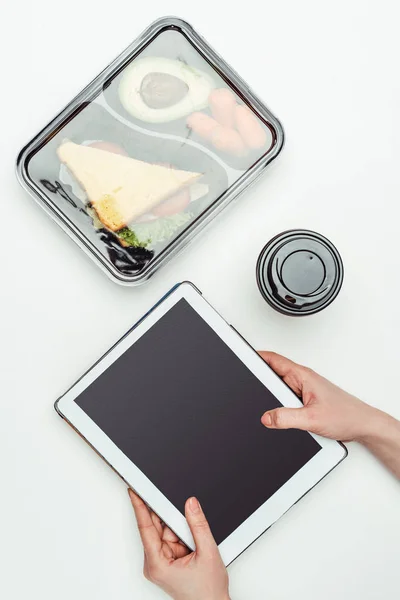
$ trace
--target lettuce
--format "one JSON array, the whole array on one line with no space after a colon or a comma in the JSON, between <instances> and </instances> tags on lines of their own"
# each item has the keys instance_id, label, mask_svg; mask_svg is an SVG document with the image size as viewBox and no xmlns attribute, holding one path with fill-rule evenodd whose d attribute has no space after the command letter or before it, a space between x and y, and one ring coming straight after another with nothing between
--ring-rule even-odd
<instances>
[{"instance_id":1,"label":"lettuce","mask_svg":"<svg viewBox=\"0 0 400 600\"><path fill-rule=\"evenodd\" d=\"M129 246L134 247L142 247L146 248L149 244L149 240L141 241L136 234L136 233L127 227L126 227L118 231L118 237L128 244Z\"/></svg>"},{"instance_id":2,"label":"lettuce","mask_svg":"<svg viewBox=\"0 0 400 600\"><path fill-rule=\"evenodd\" d=\"M119 237L123 239L128 245L136 247L153 247L157 244L168 240L182 227L188 223L192 215L188 213L182 212L166 217L161 217L148 222L136 223L128 228L124 228L118 232Z\"/></svg>"}]
</instances>

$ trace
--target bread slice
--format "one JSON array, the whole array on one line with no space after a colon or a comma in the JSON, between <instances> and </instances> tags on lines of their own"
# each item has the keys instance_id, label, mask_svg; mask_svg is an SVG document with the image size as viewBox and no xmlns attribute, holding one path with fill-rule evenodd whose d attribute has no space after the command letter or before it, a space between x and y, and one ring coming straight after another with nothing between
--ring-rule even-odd
<instances>
[{"instance_id":1,"label":"bread slice","mask_svg":"<svg viewBox=\"0 0 400 600\"><path fill-rule=\"evenodd\" d=\"M107 228L115 232L127 226L137 218L147 212L167 198L193 183L201 177L201 173L179 170L144 162L125 156L113 153L88 146L79 145L71 142L65 142L58 148L57 152L60 159L70 170L84 189L100 220Z\"/></svg>"}]
</instances>

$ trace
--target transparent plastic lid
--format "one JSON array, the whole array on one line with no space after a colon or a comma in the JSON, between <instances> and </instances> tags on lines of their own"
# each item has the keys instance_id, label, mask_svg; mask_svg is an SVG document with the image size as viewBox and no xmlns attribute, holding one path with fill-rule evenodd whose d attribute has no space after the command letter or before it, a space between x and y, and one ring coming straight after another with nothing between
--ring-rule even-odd
<instances>
[{"instance_id":1,"label":"transparent plastic lid","mask_svg":"<svg viewBox=\"0 0 400 600\"><path fill-rule=\"evenodd\" d=\"M28 150L22 168L24 182L53 208L64 224L103 265L107 265L115 278L129 282L143 279L191 234L217 204L233 197L235 184L243 185L254 167L261 159L266 164L271 153L275 154L279 136L276 122L259 113L233 79L235 75L226 71L224 63L214 60L216 55L207 56L207 47L199 37L200 45L190 36L191 28L185 24L178 27L176 23L165 26L153 26L130 53L109 70L96 87L96 81L78 97Z\"/></svg>"}]
</instances>

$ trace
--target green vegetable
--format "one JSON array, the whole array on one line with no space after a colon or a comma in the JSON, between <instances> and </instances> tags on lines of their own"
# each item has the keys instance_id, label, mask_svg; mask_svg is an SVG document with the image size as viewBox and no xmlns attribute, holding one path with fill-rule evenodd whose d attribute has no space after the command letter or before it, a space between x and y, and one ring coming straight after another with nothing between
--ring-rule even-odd
<instances>
[{"instance_id":1,"label":"green vegetable","mask_svg":"<svg viewBox=\"0 0 400 600\"><path fill-rule=\"evenodd\" d=\"M129 228L125 228L117 233L118 235L131 246L140 247L153 247L157 244L165 241L169 239L182 227L191 219L192 215L188 213L182 212L171 216L159 218L147 222L137 223Z\"/></svg>"},{"instance_id":2,"label":"green vegetable","mask_svg":"<svg viewBox=\"0 0 400 600\"><path fill-rule=\"evenodd\" d=\"M135 247L142 247L146 248L150 242L150 240L146 240L140 241L135 232L130 229L126 227L118 231L118 236L123 240L130 246Z\"/></svg>"}]
</instances>

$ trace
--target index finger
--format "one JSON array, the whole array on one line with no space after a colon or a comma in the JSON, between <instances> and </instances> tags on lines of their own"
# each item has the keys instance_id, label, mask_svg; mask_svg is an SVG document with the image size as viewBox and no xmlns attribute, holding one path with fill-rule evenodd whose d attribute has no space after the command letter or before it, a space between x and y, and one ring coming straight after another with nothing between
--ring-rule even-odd
<instances>
[{"instance_id":1,"label":"index finger","mask_svg":"<svg viewBox=\"0 0 400 600\"><path fill-rule=\"evenodd\" d=\"M274 370L276 374L283 378L289 374L291 370L298 366L293 362L285 357L273 352L267 351L259 351L258 353L267 364Z\"/></svg>"},{"instance_id":2,"label":"index finger","mask_svg":"<svg viewBox=\"0 0 400 600\"><path fill-rule=\"evenodd\" d=\"M261 357L278 376L282 378L285 383L301 398L306 372L305 368L285 357L273 352L265 351L260 351L258 352Z\"/></svg>"},{"instance_id":3,"label":"index finger","mask_svg":"<svg viewBox=\"0 0 400 600\"><path fill-rule=\"evenodd\" d=\"M159 533L152 520L150 510L141 498L130 489L128 491L135 514L142 542L145 552L149 556L158 554L161 549L162 543Z\"/></svg>"}]
</instances>

